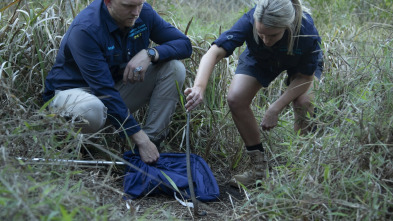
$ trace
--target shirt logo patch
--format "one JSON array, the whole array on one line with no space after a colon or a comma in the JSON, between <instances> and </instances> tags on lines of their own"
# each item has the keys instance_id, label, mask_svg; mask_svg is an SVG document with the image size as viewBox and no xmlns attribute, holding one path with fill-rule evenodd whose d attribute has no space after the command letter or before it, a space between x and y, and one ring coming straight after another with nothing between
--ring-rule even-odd
<instances>
[{"instance_id":1,"label":"shirt logo patch","mask_svg":"<svg viewBox=\"0 0 393 221\"><path fill-rule=\"evenodd\" d=\"M142 32L143 32L147 30L147 28L146 24L144 24L142 25L137 27L130 30L129 35L128 37L131 38L136 39L142 36Z\"/></svg>"},{"instance_id":2,"label":"shirt logo patch","mask_svg":"<svg viewBox=\"0 0 393 221\"><path fill-rule=\"evenodd\" d=\"M298 48L297 48L292 52L295 54L302 55L303 53L302 54L302 49Z\"/></svg>"},{"instance_id":3,"label":"shirt logo patch","mask_svg":"<svg viewBox=\"0 0 393 221\"><path fill-rule=\"evenodd\" d=\"M302 54L302 49L300 48L295 48L297 49L293 49L293 54L302 55L303 53ZM279 50L281 52L287 52L288 50L286 46L282 47L280 47Z\"/></svg>"},{"instance_id":4,"label":"shirt logo patch","mask_svg":"<svg viewBox=\"0 0 393 221\"><path fill-rule=\"evenodd\" d=\"M108 47L108 51L116 49L115 48L114 44L113 46Z\"/></svg>"}]
</instances>

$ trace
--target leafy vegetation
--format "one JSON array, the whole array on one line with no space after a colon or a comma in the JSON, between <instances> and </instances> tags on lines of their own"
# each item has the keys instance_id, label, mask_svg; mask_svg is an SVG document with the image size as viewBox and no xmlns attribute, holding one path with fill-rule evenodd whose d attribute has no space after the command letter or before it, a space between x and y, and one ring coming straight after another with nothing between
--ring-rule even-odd
<instances>
[{"instance_id":1,"label":"leafy vegetation","mask_svg":"<svg viewBox=\"0 0 393 221\"><path fill-rule=\"evenodd\" d=\"M315 91L317 114L311 121L318 127L314 133L301 137L292 131L293 113L290 107L285 109L280 116L279 126L272 131L262 133L262 140L270 159L271 168L266 179L262 180L259 187L246 190L247 196L238 204L228 204L219 219L226 220L238 219L337 220L378 220L393 219L393 118L392 114L393 106L393 3L389 0L362 1L348 0L315 0L305 2L311 9L317 27L323 40L325 67L323 78ZM141 211L126 208L122 193L122 174L113 173L116 168L103 169L73 165L38 163L31 164L17 158L79 159L81 151L89 153L93 150L110 151L111 159L120 160L122 143L114 136L110 126L93 135L84 135L74 130L71 123L60 117L47 112L41 98L44 80L53 63L62 37L74 16L89 3L85 0L47 0L42 2L21 0L13 3L9 1L0 3L0 191L0 219L26 220L69 220L176 219L167 207L158 206L158 210L146 208ZM203 156L210 165L221 185L232 175L247 168L247 158L242 154L243 144L231 119L225 98L241 49L218 64L211 78L205 99L205 105L192 112L191 144L192 152ZM194 52L191 58L184 61L188 71L185 87L192 85L201 58L216 37L231 26L242 14L252 7L251 1L218 1L171 0L161 1L149 0L162 16L188 35L193 43ZM268 105L278 98L284 89L284 74L268 88L262 90L252 103L254 112L260 122ZM172 121L170 137L165 142L165 151L184 151L185 112L180 105ZM144 110L134 114L143 122Z\"/></svg>"}]
</instances>

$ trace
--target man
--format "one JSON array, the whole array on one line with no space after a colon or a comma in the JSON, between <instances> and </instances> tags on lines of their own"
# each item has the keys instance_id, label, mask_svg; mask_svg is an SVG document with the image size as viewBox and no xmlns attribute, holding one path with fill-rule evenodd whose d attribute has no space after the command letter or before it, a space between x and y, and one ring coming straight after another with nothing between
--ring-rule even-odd
<instances>
[{"instance_id":1,"label":"man","mask_svg":"<svg viewBox=\"0 0 393 221\"><path fill-rule=\"evenodd\" d=\"M167 134L167 128L178 101L178 95L176 81L181 89L185 78L185 67L178 59L188 58L192 52L192 47L189 39L178 30L160 17L145 0L95 0L76 17L63 38L55 63L45 81L44 101L48 101L53 98L50 104L51 109L58 112L63 116L69 116L74 120L80 117L86 124L80 125L83 132L91 133L96 132L103 127L107 117L113 125L121 131L120 135L124 137L128 136L137 146L142 160L146 163L153 163L159 159L159 153L157 147ZM131 114L147 103L149 104L146 123L142 129ZM159 46L148 48L151 40Z\"/></svg>"}]
</instances>

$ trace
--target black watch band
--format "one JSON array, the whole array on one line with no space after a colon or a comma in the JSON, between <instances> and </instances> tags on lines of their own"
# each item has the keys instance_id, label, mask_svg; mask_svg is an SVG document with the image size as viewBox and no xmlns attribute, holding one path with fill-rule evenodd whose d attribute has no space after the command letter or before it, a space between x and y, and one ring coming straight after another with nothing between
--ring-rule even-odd
<instances>
[{"instance_id":1,"label":"black watch band","mask_svg":"<svg viewBox=\"0 0 393 221\"><path fill-rule=\"evenodd\" d=\"M151 48L147 48L146 51L147 49L147 54L151 60L151 62L155 62L156 54L156 53L155 49Z\"/></svg>"}]
</instances>

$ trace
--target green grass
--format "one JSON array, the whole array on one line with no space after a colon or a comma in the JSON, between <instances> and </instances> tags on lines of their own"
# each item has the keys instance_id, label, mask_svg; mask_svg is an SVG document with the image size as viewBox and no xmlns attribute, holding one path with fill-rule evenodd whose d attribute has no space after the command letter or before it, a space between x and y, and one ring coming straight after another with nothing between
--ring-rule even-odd
<instances>
[{"instance_id":1,"label":"green grass","mask_svg":"<svg viewBox=\"0 0 393 221\"><path fill-rule=\"evenodd\" d=\"M224 220L240 219L245 220L259 218L273 220L380 220L391 219L393 214L393 115L393 42L392 1L319 0L305 2L311 8L316 25L323 40L322 45L325 57L325 68L322 81L315 91L318 115L311 121L318 126L316 132L302 137L292 131L293 112L290 107L281 112L279 126L270 132L263 132L261 138L271 161L269 176L261 182L261 187L248 189L250 200L244 199L239 206L227 205L231 215L220 217ZM41 100L44 79L53 64L61 38L77 12L84 8L88 1L68 1L48 0L43 2L21 1L0 12L0 208L0 218L6 220L107 220L176 218L169 214L169 208L151 209L152 213L146 207L144 215L125 208L122 198L121 176L106 170L56 165L29 164L16 160L15 156L76 159L80 150L100 149L113 151L113 158L121 156L118 148L121 144L109 128L91 136L83 135L74 130L71 123L46 111ZM228 111L226 103L226 93L236 67L237 59L242 50L238 49L231 57L225 59L217 65L209 83L205 98L205 105L192 112L191 137L192 152L203 156L218 176L222 171L232 175L247 168L247 157L242 154L243 144ZM190 59L184 60L187 70L186 88L192 85L201 58L216 37L231 26L251 6L244 1L199 1L173 0L159 1L149 0L164 18L183 31L190 25L187 33L193 44L194 53ZM183 108L179 106L171 124L170 138L165 142L165 151L185 151L184 137L185 115ZM285 88L282 75L270 87L262 90L254 100L253 109L259 122L270 103L275 101ZM143 122L144 110L134 115ZM9 5L9 1L0 3L0 9Z\"/></svg>"}]
</instances>

